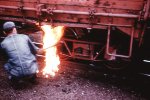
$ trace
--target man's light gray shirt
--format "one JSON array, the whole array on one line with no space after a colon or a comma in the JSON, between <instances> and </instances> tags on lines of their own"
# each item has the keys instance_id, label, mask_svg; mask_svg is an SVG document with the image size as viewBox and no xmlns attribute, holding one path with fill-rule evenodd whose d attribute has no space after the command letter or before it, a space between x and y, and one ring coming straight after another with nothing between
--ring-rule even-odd
<instances>
[{"instance_id":1,"label":"man's light gray shirt","mask_svg":"<svg viewBox=\"0 0 150 100\"><path fill-rule=\"evenodd\" d=\"M4 67L7 71L9 74L17 76L21 76L28 75L36 73L37 69L38 71L38 66L36 61L35 54L38 48L38 47L35 46L27 35L21 34L14 34L9 36L8 36L2 41L1 46L6 52L8 56L8 58L9 58L7 63L6 63Z\"/></svg>"}]
</instances>

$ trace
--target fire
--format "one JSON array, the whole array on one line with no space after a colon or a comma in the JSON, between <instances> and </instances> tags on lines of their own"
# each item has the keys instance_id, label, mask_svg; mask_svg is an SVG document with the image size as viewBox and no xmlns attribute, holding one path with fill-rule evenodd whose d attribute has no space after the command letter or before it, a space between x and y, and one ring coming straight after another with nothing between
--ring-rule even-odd
<instances>
[{"instance_id":1,"label":"fire","mask_svg":"<svg viewBox=\"0 0 150 100\"><path fill-rule=\"evenodd\" d=\"M61 38L63 34L63 28L65 27L61 26L53 27L50 25L45 25L41 26L41 27L44 32L43 43L43 45L44 43L43 48L45 48L46 52L45 57L45 66L43 70L43 76L44 74L47 78L50 74L50 76L55 76L55 73L59 70L58 66L59 68L60 61L59 57L57 53L57 49L56 45L59 41Z\"/></svg>"}]
</instances>

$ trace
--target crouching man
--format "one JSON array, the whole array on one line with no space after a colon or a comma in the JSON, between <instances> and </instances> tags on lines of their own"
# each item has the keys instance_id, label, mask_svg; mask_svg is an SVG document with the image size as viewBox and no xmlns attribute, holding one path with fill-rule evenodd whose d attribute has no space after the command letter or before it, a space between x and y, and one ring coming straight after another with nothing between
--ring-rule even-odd
<instances>
[{"instance_id":1,"label":"crouching man","mask_svg":"<svg viewBox=\"0 0 150 100\"><path fill-rule=\"evenodd\" d=\"M3 24L3 28L4 32L5 33L7 37L1 42L1 46L4 51L5 51L8 56L8 61L4 66L4 67L8 74L8 78L12 81L11 82L16 84L20 82L19 81L27 77L30 80L34 82L34 81L36 78L36 73L38 70L38 65L37 63L35 54L39 52L40 53L44 52L43 51L43 49L40 49L34 45L28 36L23 34L17 34L17 30L14 22L12 22L8 21Z\"/></svg>"}]
</instances>

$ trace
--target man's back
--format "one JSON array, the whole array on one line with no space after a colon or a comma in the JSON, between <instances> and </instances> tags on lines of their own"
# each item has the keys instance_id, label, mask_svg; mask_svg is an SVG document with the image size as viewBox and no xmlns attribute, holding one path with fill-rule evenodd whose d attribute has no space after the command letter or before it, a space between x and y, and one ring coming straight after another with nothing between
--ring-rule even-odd
<instances>
[{"instance_id":1,"label":"man's back","mask_svg":"<svg viewBox=\"0 0 150 100\"><path fill-rule=\"evenodd\" d=\"M8 60L8 64L7 62L4 67L5 67L6 70L10 72L10 74L17 76L21 76L28 75L36 73L37 69L38 71L38 66L36 62L36 59L34 53L38 48L33 45L31 41L27 35L19 34L15 34L8 36L5 38L1 44L2 47L6 52L9 58Z\"/></svg>"}]
</instances>

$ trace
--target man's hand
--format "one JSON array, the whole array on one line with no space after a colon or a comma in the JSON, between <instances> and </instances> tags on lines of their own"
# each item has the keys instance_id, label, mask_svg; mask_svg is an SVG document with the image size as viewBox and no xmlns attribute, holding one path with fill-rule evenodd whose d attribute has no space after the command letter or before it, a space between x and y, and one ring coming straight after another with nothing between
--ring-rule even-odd
<instances>
[{"instance_id":1,"label":"man's hand","mask_svg":"<svg viewBox=\"0 0 150 100\"><path fill-rule=\"evenodd\" d=\"M37 54L41 55L45 53L45 49L39 49L37 52Z\"/></svg>"},{"instance_id":2,"label":"man's hand","mask_svg":"<svg viewBox=\"0 0 150 100\"><path fill-rule=\"evenodd\" d=\"M46 48L39 49L37 52L37 54L41 55L45 53L46 51L46 49L48 49L57 45L58 43L55 44Z\"/></svg>"}]
</instances>

